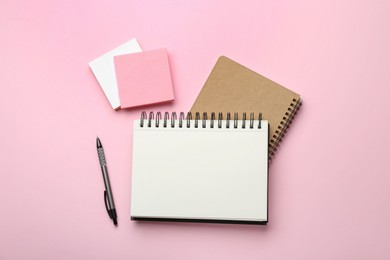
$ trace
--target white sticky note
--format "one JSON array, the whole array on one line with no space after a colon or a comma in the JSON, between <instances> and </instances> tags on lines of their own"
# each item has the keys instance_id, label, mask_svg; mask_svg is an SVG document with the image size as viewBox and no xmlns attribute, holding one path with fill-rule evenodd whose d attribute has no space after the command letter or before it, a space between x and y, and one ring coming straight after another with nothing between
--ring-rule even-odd
<instances>
[{"instance_id":1,"label":"white sticky note","mask_svg":"<svg viewBox=\"0 0 390 260\"><path fill-rule=\"evenodd\" d=\"M89 65L97 80L104 92L112 107L112 108L116 110L120 108L120 102L118 90L118 86L116 77L113 56L141 52L143 51L135 38L134 38L129 41L108 52L97 58L89 63Z\"/></svg>"}]
</instances>

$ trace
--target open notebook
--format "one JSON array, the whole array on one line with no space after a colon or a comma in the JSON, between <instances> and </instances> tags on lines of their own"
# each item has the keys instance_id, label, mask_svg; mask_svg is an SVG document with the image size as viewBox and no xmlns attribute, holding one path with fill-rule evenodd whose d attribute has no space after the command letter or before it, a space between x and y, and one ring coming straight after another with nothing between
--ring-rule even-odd
<instances>
[{"instance_id":1,"label":"open notebook","mask_svg":"<svg viewBox=\"0 0 390 260\"><path fill-rule=\"evenodd\" d=\"M269 128L268 121L261 120L261 115L248 114L247 120L239 120L238 114L187 114L165 113L163 119L160 113L147 115L142 112L141 119L134 121L132 182L131 201L131 220L181 221L227 223L266 224L268 220L268 146Z\"/></svg>"}]
</instances>

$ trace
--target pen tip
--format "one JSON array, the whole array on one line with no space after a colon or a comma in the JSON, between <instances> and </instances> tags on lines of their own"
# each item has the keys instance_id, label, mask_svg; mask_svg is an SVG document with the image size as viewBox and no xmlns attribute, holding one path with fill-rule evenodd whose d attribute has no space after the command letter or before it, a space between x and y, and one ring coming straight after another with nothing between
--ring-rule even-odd
<instances>
[{"instance_id":1,"label":"pen tip","mask_svg":"<svg viewBox=\"0 0 390 260\"><path fill-rule=\"evenodd\" d=\"M99 137L97 137L96 140L97 147L100 148L102 147Z\"/></svg>"}]
</instances>

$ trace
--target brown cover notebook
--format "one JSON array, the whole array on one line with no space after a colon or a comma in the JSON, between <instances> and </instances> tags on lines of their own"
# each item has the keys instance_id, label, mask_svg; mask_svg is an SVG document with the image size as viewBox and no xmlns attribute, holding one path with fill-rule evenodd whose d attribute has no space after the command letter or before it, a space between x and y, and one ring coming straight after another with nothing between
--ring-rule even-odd
<instances>
[{"instance_id":1,"label":"brown cover notebook","mask_svg":"<svg viewBox=\"0 0 390 260\"><path fill-rule=\"evenodd\" d=\"M218 60L201 91L191 109L191 114L207 112L209 115L213 112L217 113L222 112L225 116L228 112L233 113L237 112L241 120L244 112L247 114L247 120L251 112L256 114L262 113L263 119L268 120L270 125L269 158L272 158L287 129L301 104L301 99L299 95L255 72L222 55Z\"/></svg>"}]
</instances>

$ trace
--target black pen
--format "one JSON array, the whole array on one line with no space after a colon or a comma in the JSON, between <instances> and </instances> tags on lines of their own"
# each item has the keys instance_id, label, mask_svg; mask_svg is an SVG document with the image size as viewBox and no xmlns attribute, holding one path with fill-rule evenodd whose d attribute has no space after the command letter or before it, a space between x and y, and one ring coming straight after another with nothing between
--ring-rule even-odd
<instances>
[{"instance_id":1,"label":"black pen","mask_svg":"<svg viewBox=\"0 0 390 260\"><path fill-rule=\"evenodd\" d=\"M99 138L97 137L96 141L97 145L97 150L100 164L103 176L105 186L104 197L105 204L109 217L114 220L113 221L115 226L117 225L117 216L111 188L108 173L105 157L103 148Z\"/></svg>"}]
</instances>

